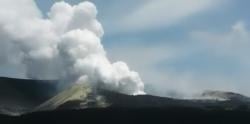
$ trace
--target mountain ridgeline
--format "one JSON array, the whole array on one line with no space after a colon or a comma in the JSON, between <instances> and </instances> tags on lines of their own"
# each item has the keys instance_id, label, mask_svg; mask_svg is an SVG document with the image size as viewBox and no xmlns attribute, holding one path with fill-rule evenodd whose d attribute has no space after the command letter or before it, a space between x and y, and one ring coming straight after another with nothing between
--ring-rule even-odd
<instances>
[{"instance_id":1,"label":"mountain ridgeline","mask_svg":"<svg viewBox=\"0 0 250 124\"><path fill-rule=\"evenodd\" d=\"M236 93L216 91L207 91L201 94L202 99L179 99L160 97L149 95L143 95L133 96L119 93L103 89L99 87L95 88L94 89L87 84L75 84L61 91L57 90L58 81L49 81L5 78L0 78L0 122L2 119L13 120L26 120L33 121L38 119L45 120L49 118L56 121L60 120L61 121L74 118L76 120L92 120L92 118L99 119L111 119L120 120L127 118L122 122L130 122L129 120L141 120L145 121L149 120L169 118L170 122L174 121L179 118L182 118L188 120L192 118L201 119L210 119L214 120L221 119L226 121L231 120L245 119L249 118L250 104L250 98Z\"/></svg>"}]
</instances>

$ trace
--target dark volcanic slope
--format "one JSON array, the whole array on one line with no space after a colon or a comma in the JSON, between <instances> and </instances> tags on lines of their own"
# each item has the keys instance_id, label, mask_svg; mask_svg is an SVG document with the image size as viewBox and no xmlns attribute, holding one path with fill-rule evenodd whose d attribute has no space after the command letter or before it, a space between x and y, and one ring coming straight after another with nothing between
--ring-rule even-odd
<instances>
[{"instance_id":1,"label":"dark volcanic slope","mask_svg":"<svg viewBox=\"0 0 250 124\"><path fill-rule=\"evenodd\" d=\"M250 121L250 116L249 112L245 111L236 110L232 111L218 110L209 111L200 109L180 107L175 107L171 108L125 108L127 109L121 108L96 108L80 110L65 110L45 112L39 112L25 115L18 117L12 117L0 116L0 122L4 121L10 123L16 122L19 123L60 123L58 124L65 123L73 123L79 124L84 123L111 124L109 123L116 124L130 124L145 123L160 124L158 123L167 124L174 124L178 123L185 124L187 123L196 124L241 124L245 123L248 124Z\"/></svg>"},{"instance_id":2,"label":"dark volcanic slope","mask_svg":"<svg viewBox=\"0 0 250 124\"><path fill-rule=\"evenodd\" d=\"M35 108L33 112L24 114L16 117L12 116L0 115L0 122L10 123L14 122L23 123L31 122L29 123L113 123L117 124L124 123L128 124L133 123L168 123L172 124L177 123L196 123L200 124L209 123L215 124L230 123L235 123L250 122L250 107L249 98L238 94L221 92L210 92L204 95L222 97L228 99L224 101L210 100L187 100L175 99L145 95L134 96L117 93L101 89L94 90L83 84L74 85L71 87L55 95L55 82L30 80L21 80L4 78L0 78L0 85L3 90L0 90L0 105L4 105L5 109L9 107L16 110L19 107ZM45 94L44 90L49 93L50 94ZM10 114L5 112L4 112L4 114Z\"/></svg>"},{"instance_id":3,"label":"dark volcanic slope","mask_svg":"<svg viewBox=\"0 0 250 124\"><path fill-rule=\"evenodd\" d=\"M0 78L0 113L17 114L27 111L40 104L48 99L54 95L55 95L56 91L56 82L54 81L43 81L35 80L21 79L3 78L4 77Z\"/></svg>"},{"instance_id":4,"label":"dark volcanic slope","mask_svg":"<svg viewBox=\"0 0 250 124\"><path fill-rule=\"evenodd\" d=\"M194 103L193 101L185 100L174 99L170 98L158 97L150 95L143 95L133 96L117 93L105 90L100 90L100 94L104 95L107 100L107 101L111 101L111 103L112 103L110 107L130 108L166 108L178 106L187 107L185 106L190 107L194 106L197 107L197 108L201 107L201 105L198 101L196 105L192 104Z\"/></svg>"},{"instance_id":5,"label":"dark volcanic slope","mask_svg":"<svg viewBox=\"0 0 250 124\"><path fill-rule=\"evenodd\" d=\"M235 99L237 98L225 100L224 101L210 100L202 99L204 100L188 100L176 99L160 97L153 96L149 95L145 95L131 96L123 94L111 92L111 91L104 90L100 90L100 94L102 94L110 104L112 105L108 107L117 108L163 108L167 109L172 108L184 108L199 109L208 111L219 110L232 111L237 110L246 111L250 111L250 101L245 99L250 99L247 97L244 99Z\"/></svg>"},{"instance_id":6,"label":"dark volcanic slope","mask_svg":"<svg viewBox=\"0 0 250 124\"><path fill-rule=\"evenodd\" d=\"M67 102L59 107L61 109L57 109L52 111L35 112L17 117L0 116L0 123L2 118L2 120L10 122L27 123L74 123L78 124L83 123L95 123L99 124L106 123L119 124L148 123L157 124L161 123L164 124L168 123L173 124L179 123L183 124L187 123L196 124L238 124L246 123L250 122L250 113L247 108L241 108L241 102L227 101L221 102L205 101L179 100L166 98L156 97L148 95L136 96L131 96L112 92L103 90L101 93L106 99L110 103L112 102L111 106L104 108L71 109L66 109L63 107L69 108L73 108L79 105L82 101L75 100ZM233 109L226 109L233 106L238 106Z\"/></svg>"}]
</instances>

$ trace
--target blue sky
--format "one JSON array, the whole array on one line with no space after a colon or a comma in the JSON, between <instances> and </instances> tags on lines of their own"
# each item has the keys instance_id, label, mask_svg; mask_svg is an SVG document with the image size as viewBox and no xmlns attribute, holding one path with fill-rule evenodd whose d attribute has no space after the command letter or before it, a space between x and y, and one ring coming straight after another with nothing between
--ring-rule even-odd
<instances>
[{"instance_id":1,"label":"blue sky","mask_svg":"<svg viewBox=\"0 0 250 124\"><path fill-rule=\"evenodd\" d=\"M131 68L139 72L146 86L146 91L159 95L167 96L174 91L180 94L184 94L191 91L194 93L204 90L226 90L238 92L245 94L250 95L250 91L248 91L250 84L248 77L250 73L250 58L248 54L250 51L250 17L249 12L250 1L244 0L188 0L136 0L91 0L97 6L98 12L98 19L102 24L105 31L102 42L107 52L108 57L113 61L122 60L128 63ZM56 0L36 0L37 5L41 10L45 17L50 8ZM81 2L81 0L64 0L72 5Z\"/></svg>"}]
</instances>

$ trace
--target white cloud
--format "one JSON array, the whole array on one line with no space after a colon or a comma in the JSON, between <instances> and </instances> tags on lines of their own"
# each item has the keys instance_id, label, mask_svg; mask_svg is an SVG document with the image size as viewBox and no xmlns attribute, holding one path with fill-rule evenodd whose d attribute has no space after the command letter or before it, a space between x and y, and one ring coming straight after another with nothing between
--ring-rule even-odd
<instances>
[{"instance_id":1,"label":"white cloud","mask_svg":"<svg viewBox=\"0 0 250 124\"><path fill-rule=\"evenodd\" d=\"M182 44L170 45L169 41L160 42L161 44L146 45L145 42L130 44L124 44L117 46L115 45L108 49L108 55L111 59L115 60L119 59L128 62L130 66L134 68L140 72L141 76L145 81L146 89L149 93L156 95L165 96L189 97L197 93L200 93L205 90L217 90L238 92L246 95L250 94L248 88L250 85L248 82L248 78L250 67L249 47L250 45L250 32L244 22L240 21L235 24L233 24L229 31L222 32L200 31L195 31L191 33L190 37L185 37L185 45L183 41ZM231 73L236 75L225 74L225 72L205 72L208 70L197 67L191 67L195 70L190 69L188 70L177 69L166 64L159 67L159 63L177 62L181 61L185 62L193 59L198 60L203 58L194 58L191 56L196 54L200 54L206 56L212 60L203 60L208 62L202 65L211 66L220 66L218 65L213 65L213 59L223 58L215 61L221 61L221 63L226 63L229 61L237 61L235 67L231 68L237 68L239 72ZM223 67L219 68L219 70L227 70L227 64ZM241 66L244 67L245 70L241 70ZM223 57L231 59L224 60Z\"/></svg>"},{"instance_id":2,"label":"white cloud","mask_svg":"<svg viewBox=\"0 0 250 124\"><path fill-rule=\"evenodd\" d=\"M198 13L202 12L206 10L213 9L215 6L220 4L223 0L149 0L145 2L144 3L144 4L139 5L138 8L131 12L127 13L127 16L126 16L119 21L119 22L121 26L121 30L126 31L140 31L152 29L165 27L178 23L191 16Z\"/></svg>"},{"instance_id":3,"label":"white cloud","mask_svg":"<svg viewBox=\"0 0 250 124\"><path fill-rule=\"evenodd\" d=\"M244 62L245 61L250 62L250 58L248 54L250 51L249 47L250 45L250 32L247 28L245 23L243 21L239 21L233 25L232 26L230 30L225 32L217 32L199 31L195 31L191 32L191 36L192 38L195 42L196 43L206 47L206 48L212 50L210 51L216 54L216 55L223 56L227 56L232 57L239 60L240 61Z\"/></svg>"},{"instance_id":4,"label":"white cloud","mask_svg":"<svg viewBox=\"0 0 250 124\"><path fill-rule=\"evenodd\" d=\"M75 5L71 5L63 1L55 3L49 12L48 18L43 18L34 1L35 0L1 0L0 5L0 66L6 64L14 64L24 67L24 70L17 70L24 72L28 78L45 80L48 79L60 79L68 85L71 83L88 82L93 86L97 83L102 83L105 88L132 95L144 93L144 85L138 73L129 69L126 63L120 61L112 63L107 59L105 51L101 43L101 39L104 33L102 26L97 19L97 11L96 7L93 3L86 1Z\"/></svg>"},{"instance_id":5,"label":"white cloud","mask_svg":"<svg viewBox=\"0 0 250 124\"><path fill-rule=\"evenodd\" d=\"M149 47L143 44L137 44L136 46L132 46L128 44L118 46L114 46L108 49L109 57L112 60L123 60L127 62L130 66L138 71L144 80L145 86L145 91L150 94L162 96L166 96L183 98L193 98L195 94L199 94L206 90L212 90L231 91L240 93L245 94L250 94L247 89L248 85L243 83L247 80L237 80L233 78L230 78L224 75L208 75L194 71L190 70L186 71L180 70L176 70L175 67L171 67L157 64L162 63L166 63L169 61L175 62L180 61L186 61L181 59L182 58L189 57L189 59L193 59L188 56L193 54L195 48L187 48L179 46L171 46L168 44L155 44Z\"/></svg>"},{"instance_id":6,"label":"white cloud","mask_svg":"<svg viewBox=\"0 0 250 124\"><path fill-rule=\"evenodd\" d=\"M174 92L182 95L186 97L192 94L196 91L194 87L196 86L192 82L192 77L191 73L177 73L170 69L163 67L156 67L160 63L178 59L185 56L189 53L182 47L178 47L163 43L159 44L156 44L148 46L142 43L136 43L132 45L124 43L118 46L114 45L108 49L108 55L110 59L114 61L119 60L123 60L127 62L130 66L138 71L145 82L146 88L147 93L162 96L171 96L170 94ZM173 94L176 95L178 94Z\"/></svg>"}]
</instances>

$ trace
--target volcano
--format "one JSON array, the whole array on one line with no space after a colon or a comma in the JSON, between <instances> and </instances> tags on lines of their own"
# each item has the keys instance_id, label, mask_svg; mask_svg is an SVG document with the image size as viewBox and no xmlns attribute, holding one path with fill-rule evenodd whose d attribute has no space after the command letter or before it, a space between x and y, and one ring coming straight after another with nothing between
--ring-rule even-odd
<instances>
[{"instance_id":1,"label":"volcano","mask_svg":"<svg viewBox=\"0 0 250 124\"><path fill-rule=\"evenodd\" d=\"M9 121L11 122L16 120L20 121L31 122L51 120L62 122L72 121L83 122L89 121L98 123L103 122L118 123L142 122L159 121L175 123L180 122L203 122L201 123L210 122L238 122L249 118L250 110L250 98L236 93L217 91L207 91L201 94L202 99L178 99L154 96L152 95L139 95L135 96L123 94L103 89L101 87L93 88L87 84L75 84L63 90L57 90L58 81L33 80L23 79L0 78L0 121Z\"/></svg>"}]
</instances>

